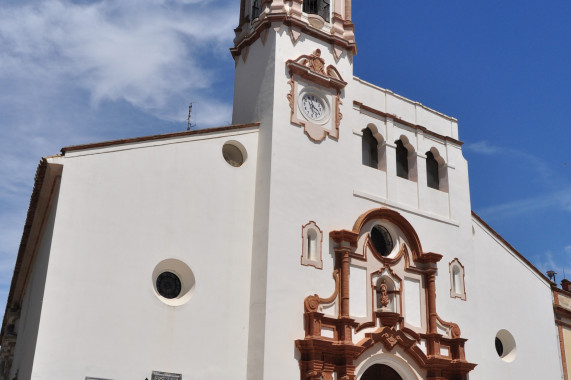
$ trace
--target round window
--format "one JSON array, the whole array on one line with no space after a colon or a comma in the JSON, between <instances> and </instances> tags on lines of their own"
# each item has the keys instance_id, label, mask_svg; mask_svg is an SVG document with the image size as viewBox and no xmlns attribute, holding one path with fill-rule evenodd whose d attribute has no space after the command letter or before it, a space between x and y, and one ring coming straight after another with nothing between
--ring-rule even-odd
<instances>
[{"instance_id":1,"label":"round window","mask_svg":"<svg viewBox=\"0 0 571 380\"><path fill-rule=\"evenodd\" d=\"M232 141L233 142L228 142L223 145L222 150L223 157L228 164L235 167L240 167L245 162L246 158L246 152L244 147L238 142Z\"/></svg>"},{"instance_id":2,"label":"round window","mask_svg":"<svg viewBox=\"0 0 571 380\"><path fill-rule=\"evenodd\" d=\"M372 229L370 233L371 240L375 250L383 257L388 256L392 252L394 245L393 241L389 232L386 228L381 225L376 224Z\"/></svg>"},{"instance_id":3,"label":"round window","mask_svg":"<svg viewBox=\"0 0 571 380\"><path fill-rule=\"evenodd\" d=\"M179 278L176 274L167 271L162 273L157 277L156 284L156 288L159 294L164 297L168 299L172 299L178 297L181 291L182 286Z\"/></svg>"},{"instance_id":4,"label":"round window","mask_svg":"<svg viewBox=\"0 0 571 380\"><path fill-rule=\"evenodd\" d=\"M497 336L495 339L495 346L497 354L501 357L503 354L504 348L503 350L503 345L501 341Z\"/></svg>"},{"instance_id":5,"label":"round window","mask_svg":"<svg viewBox=\"0 0 571 380\"><path fill-rule=\"evenodd\" d=\"M515 359L517 351L516 347L516 343L514 337L509 331L503 329L498 331L495 338L495 348L498 355L503 361L507 362L511 362Z\"/></svg>"},{"instance_id":6,"label":"round window","mask_svg":"<svg viewBox=\"0 0 571 380\"><path fill-rule=\"evenodd\" d=\"M193 272L187 264L177 259L171 258L162 261L155 266L152 275L152 281L154 292L158 299L169 306L179 306L185 304L192 296L195 285L195 278Z\"/></svg>"}]
</instances>

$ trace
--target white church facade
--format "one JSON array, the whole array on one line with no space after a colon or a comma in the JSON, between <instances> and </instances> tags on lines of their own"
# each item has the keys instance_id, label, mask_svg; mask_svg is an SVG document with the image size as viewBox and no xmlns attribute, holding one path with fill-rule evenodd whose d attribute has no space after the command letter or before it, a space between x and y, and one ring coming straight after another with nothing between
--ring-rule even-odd
<instances>
[{"instance_id":1,"label":"white church facade","mask_svg":"<svg viewBox=\"0 0 571 380\"><path fill-rule=\"evenodd\" d=\"M40 161L2 327L0 354L4 379L106 379L391 380L564 379L558 334L554 320L552 283L471 210L467 163L463 156L457 120L353 76L354 27L351 21L351 0L242 0L240 20L232 50L236 65L233 121L231 126L68 147Z\"/></svg>"}]
</instances>

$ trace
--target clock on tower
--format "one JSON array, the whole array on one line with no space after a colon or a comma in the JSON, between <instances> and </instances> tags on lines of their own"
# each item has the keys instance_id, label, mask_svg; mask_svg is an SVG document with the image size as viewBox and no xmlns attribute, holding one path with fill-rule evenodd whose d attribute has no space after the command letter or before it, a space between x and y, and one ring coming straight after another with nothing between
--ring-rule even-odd
<instances>
[{"instance_id":1,"label":"clock on tower","mask_svg":"<svg viewBox=\"0 0 571 380\"><path fill-rule=\"evenodd\" d=\"M302 126L310 139L317 142L322 141L328 135L336 140L339 136L339 127L342 117L340 109L341 101L341 91L347 84L333 65L325 66L325 61L321 56L321 52L318 48L312 55L303 55L294 60L287 60L286 65L289 72L289 82L291 89L287 97L290 107L290 120L292 124Z\"/></svg>"}]
</instances>

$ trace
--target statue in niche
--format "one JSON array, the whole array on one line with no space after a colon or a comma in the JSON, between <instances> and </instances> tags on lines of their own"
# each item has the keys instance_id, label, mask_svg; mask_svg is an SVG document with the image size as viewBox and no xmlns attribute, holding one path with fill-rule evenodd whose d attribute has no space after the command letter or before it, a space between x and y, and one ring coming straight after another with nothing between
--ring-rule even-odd
<instances>
[{"instance_id":1,"label":"statue in niche","mask_svg":"<svg viewBox=\"0 0 571 380\"><path fill-rule=\"evenodd\" d=\"M388 292L387 288L386 281L383 279L380 286L380 301L381 307L386 308L389 304L390 300L389 299Z\"/></svg>"}]
</instances>

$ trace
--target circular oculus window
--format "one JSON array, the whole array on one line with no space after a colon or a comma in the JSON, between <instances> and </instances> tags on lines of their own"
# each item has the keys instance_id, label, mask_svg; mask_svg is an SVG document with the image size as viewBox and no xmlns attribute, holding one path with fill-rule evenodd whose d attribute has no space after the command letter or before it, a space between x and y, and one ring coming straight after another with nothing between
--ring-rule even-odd
<instances>
[{"instance_id":1,"label":"circular oculus window","mask_svg":"<svg viewBox=\"0 0 571 380\"><path fill-rule=\"evenodd\" d=\"M157 291L161 296L166 298L171 299L175 298L179 296L182 288L181 282L178 276L171 272L166 271L160 274L157 278L156 283L156 287Z\"/></svg>"},{"instance_id":2,"label":"circular oculus window","mask_svg":"<svg viewBox=\"0 0 571 380\"><path fill-rule=\"evenodd\" d=\"M179 306L185 304L192 296L195 285L195 278L193 272L187 264L177 259L166 259L157 264L154 269L152 275L152 281L154 292L158 299L169 306Z\"/></svg>"},{"instance_id":3,"label":"circular oculus window","mask_svg":"<svg viewBox=\"0 0 571 380\"><path fill-rule=\"evenodd\" d=\"M501 359L506 362L511 362L515 359L517 351L516 346L515 340L513 336L508 330L503 329L498 331L495 338L495 346L496 352Z\"/></svg>"},{"instance_id":4,"label":"circular oculus window","mask_svg":"<svg viewBox=\"0 0 571 380\"><path fill-rule=\"evenodd\" d=\"M222 154L225 161L230 165L234 167L239 167L243 165L246 160L247 156L246 151L242 144L241 144L236 141L231 141L225 143L222 148Z\"/></svg>"},{"instance_id":5,"label":"circular oculus window","mask_svg":"<svg viewBox=\"0 0 571 380\"><path fill-rule=\"evenodd\" d=\"M393 251L394 245L390 232L383 226L377 223L371 230L370 235L372 243L374 248L381 256L386 257Z\"/></svg>"}]
</instances>

